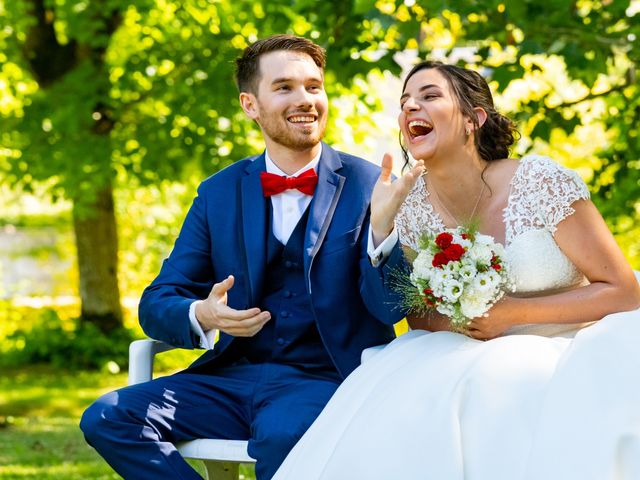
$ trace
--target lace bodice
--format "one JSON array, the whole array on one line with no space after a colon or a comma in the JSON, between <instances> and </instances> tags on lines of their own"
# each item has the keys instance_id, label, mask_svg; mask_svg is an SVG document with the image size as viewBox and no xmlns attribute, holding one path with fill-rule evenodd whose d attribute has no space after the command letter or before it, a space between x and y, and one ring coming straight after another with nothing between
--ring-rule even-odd
<instances>
[{"instance_id":1,"label":"lace bodice","mask_svg":"<svg viewBox=\"0 0 640 480\"><path fill-rule=\"evenodd\" d=\"M585 277L562 251L556 243L553 236L559 223L574 212L572 205L576 200L589 199L589 192L584 182L574 171L566 169L547 157L536 155L529 155L522 158L512 179L507 204L503 211L503 220L505 228L505 259L512 271L516 286L515 296L535 296L570 289L587 282ZM396 219L396 226L402 244L416 250L420 236L425 232L441 232L446 226L431 204L424 179L420 178L403 205ZM575 329L575 325L537 325L514 328L508 333L533 333L552 335Z\"/></svg>"}]
</instances>

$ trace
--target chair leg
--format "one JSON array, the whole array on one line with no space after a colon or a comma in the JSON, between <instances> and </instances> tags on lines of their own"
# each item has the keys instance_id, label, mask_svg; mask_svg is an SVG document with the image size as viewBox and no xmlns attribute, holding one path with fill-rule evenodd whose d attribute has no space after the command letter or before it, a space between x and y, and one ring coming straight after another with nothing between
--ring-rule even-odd
<instances>
[{"instance_id":1,"label":"chair leg","mask_svg":"<svg viewBox=\"0 0 640 480\"><path fill-rule=\"evenodd\" d=\"M205 468L207 480L239 480L239 464L231 462L211 461L203 461Z\"/></svg>"}]
</instances>

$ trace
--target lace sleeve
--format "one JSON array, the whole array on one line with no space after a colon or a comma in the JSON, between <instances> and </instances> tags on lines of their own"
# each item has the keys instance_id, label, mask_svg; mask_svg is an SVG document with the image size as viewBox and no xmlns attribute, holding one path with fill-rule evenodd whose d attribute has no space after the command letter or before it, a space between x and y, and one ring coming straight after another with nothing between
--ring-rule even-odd
<instances>
[{"instance_id":1,"label":"lace sleeve","mask_svg":"<svg viewBox=\"0 0 640 480\"><path fill-rule=\"evenodd\" d=\"M572 205L575 201L590 198L589 190L584 182L577 173L558 164L546 156L531 155L521 159L522 163L513 182L511 197L512 206L506 214L505 221L510 228L512 237L531 229L545 229L554 234L558 225L561 221L575 212Z\"/></svg>"},{"instance_id":2,"label":"lace sleeve","mask_svg":"<svg viewBox=\"0 0 640 480\"><path fill-rule=\"evenodd\" d=\"M429 232L438 232L443 230L444 226L435 213L432 206L428 201L428 193L425 186L424 177L421 176L403 204L396 218L395 222L401 244L417 252L420 238L423 234Z\"/></svg>"}]
</instances>

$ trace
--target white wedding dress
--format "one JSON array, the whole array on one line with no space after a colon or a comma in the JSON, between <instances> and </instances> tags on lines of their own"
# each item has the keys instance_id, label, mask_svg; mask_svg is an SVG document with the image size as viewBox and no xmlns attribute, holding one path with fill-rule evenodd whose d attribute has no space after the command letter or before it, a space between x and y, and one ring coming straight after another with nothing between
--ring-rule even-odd
<instances>
[{"instance_id":1,"label":"white wedding dress","mask_svg":"<svg viewBox=\"0 0 640 480\"><path fill-rule=\"evenodd\" d=\"M277 472L273 480L556 480L640 480L640 310L607 316L594 324L533 326L510 330L506 335L484 343L452 332L411 331L392 342L350 375ZM589 197L587 188L576 174L541 156L523 157L513 179L508 204L504 211L507 259L515 275L518 295L542 295L578 286L587 281L552 240L557 224L573 212L572 203ZM402 243L416 249L418 234L426 229L439 232L445 227L428 202L428 195L422 178L408 197L396 222Z\"/></svg>"}]
</instances>

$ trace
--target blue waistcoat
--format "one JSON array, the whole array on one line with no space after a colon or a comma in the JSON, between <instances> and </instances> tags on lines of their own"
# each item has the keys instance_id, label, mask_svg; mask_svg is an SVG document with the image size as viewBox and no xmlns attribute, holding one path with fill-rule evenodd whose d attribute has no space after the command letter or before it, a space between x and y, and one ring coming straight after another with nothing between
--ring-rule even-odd
<instances>
[{"instance_id":1,"label":"blue waistcoat","mask_svg":"<svg viewBox=\"0 0 640 480\"><path fill-rule=\"evenodd\" d=\"M268 362L293 365L312 371L338 378L337 370L324 345L317 328L310 297L305 286L303 263L304 259L304 239L309 209L305 211L286 244L282 244L273 234L271 201L267 201L267 228L265 241L267 246L267 266L262 291L261 300L257 306L271 313L271 319L254 337L236 338L224 353L221 360L223 364L260 363Z\"/></svg>"}]
</instances>

